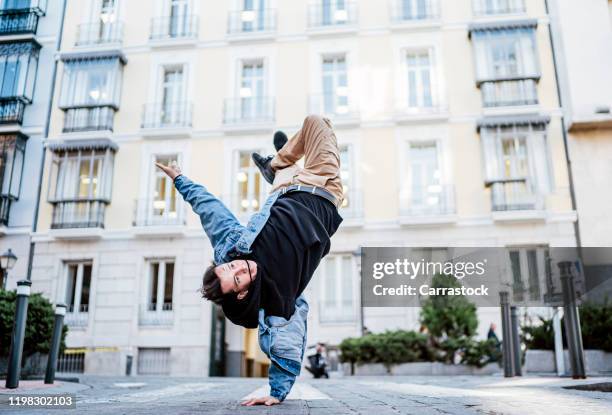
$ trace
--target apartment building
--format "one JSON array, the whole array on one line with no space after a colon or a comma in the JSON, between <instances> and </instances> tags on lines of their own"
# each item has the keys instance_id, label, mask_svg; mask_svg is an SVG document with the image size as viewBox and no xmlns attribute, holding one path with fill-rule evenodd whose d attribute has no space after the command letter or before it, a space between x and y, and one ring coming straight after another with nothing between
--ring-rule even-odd
<instances>
[{"instance_id":1,"label":"apartment building","mask_svg":"<svg viewBox=\"0 0 612 415\"><path fill-rule=\"evenodd\" d=\"M10 252L17 257L14 267L6 273L0 271L0 288L15 289L17 281L27 277L28 261L30 249L30 233L32 229L41 167L41 158L48 111L50 104L54 55L61 22L62 2L58 0L1 0L0 5L0 219L0 254Z\"/></svg>"},{"instance_id":2,"label":"apartment building","mask_svg":"<svg viewBox=\"0 0 612 415\"><path fill-rule=\"evenodd\" d=\"M390 2L329 0L287 2L255 0L221 2L186 0L156 0L151 7L124 0L69 1L49 138L33 275L35 287L56 301L67 302L68 347L78 370L99 373L122 373L263 375L267 364L256 344L257 333L228 324L219 310L202 301L196 291L213 254L197 219L153 163L177 161L185 173L221 197L242 221L258 209L270 189L250 160L251 151L271 153L274 130L297 131L307 113L321 113L333 121L339 142L346 199L341 209L345 222L334 237L332 251L319 268L306 292L310 302L308 344L323 341L334 346L347 336L393 328L418 329L418 309L360 308L359 248L365 245L431 247L460 246L511 246L511 283L534 296L543 285L546 247L576 245L562 125L544 0L395 0ZM498 309L481 309L481 332L500 317Z\"/></svg>"}]
</instances>

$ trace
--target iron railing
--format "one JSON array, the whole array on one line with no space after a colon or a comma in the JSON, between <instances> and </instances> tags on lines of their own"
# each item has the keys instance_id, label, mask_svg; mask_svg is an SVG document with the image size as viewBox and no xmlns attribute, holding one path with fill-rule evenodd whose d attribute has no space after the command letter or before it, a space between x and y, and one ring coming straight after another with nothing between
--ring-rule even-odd
<instances>
[{"instance_id":1,"label":"iron railing","mask_svg":"<svg viewBox=\"0 0 612 415\"><path fill-rule=\"evenodd\" d=\"M27 103L25 98L19 97L0 97L0 124L10 124L15 123L22 124L25 107Z\"/></svg>"},{"instance_id":2,"label":"iron railing","mask_svg":"<svg viewBox=\"0 0 612 415\"><path fill-rule=\"evenodd\" d=\"M186 223L184 212L184 206L177 197L170 201L170 207L165 200L158 200L151 198L145 198L143 199L137 199L135 202L133 226L168 226L185 225Z\"/></svg>"},{"instance_id":3,"label":"iron railing","mask_svg":"<svg viewBox=\"0 0 612 415\"><path fill-rule=\"evenodd\" d=\"M123 36L123 26L122 22L115 22L109 23L95 22L93 23L89 23L81 24L77 27L76 46L95 45L114 43L121 43Z\"/></svg>"},{"instance_id":4,"label":"iron railing","mask_svg":"<svg viewBox=\"0 0 612 415\"><path fill-rule=\"evenodd\" d=\"M508 14L525 13L525 4L524 0L473 0L473 7L474 15L478 16L502 14Z\"/></svg>"},{"instance_id":5,"label":"iron railing","mask_svg":"<svg viewBox=\"0 0 612 415\"><path fill-rule=\"evenodd\" d=\"M172 325L174 320L173 305L172 303L164 303L162 304L151 303L147 304L141 304L139 316L139 325L167 326L168 325Z\"/></svg>"},{"instance_id":6,"label":"iron railing","mask_svg":"<svg viewBox=\"0 0 612 415\"><path fill-rule=\"evenodd\" d=\"M115 107L108 105L102 106L87 106L65 109L63 131L64 133L85 131L106 130L112 130L115 111Z\"/></svg>"},{"instance_id":7,"label":"iron railing","mask_svg":"<svg viewBox=\"0 0 612 415\"><path fill-rule=\"evenodd\" d=\"M59 355L57 362L57 367L56 371L66 373L84 373L85 352L73 353L70 349L66 349L63 354Z\"/></svg>"},{"instance_id":8,"label":"iron railing","mask_svg":"<svg viewBox=\"0 0 612 415\"><path fill-rule=\"evenodd\" d=\"M456 213L455 202L455 195L454 186L450 185L442 185L435 184L422 188L415 188L411 189L410 196L400 196L400 214L407 217L412 216L420 217L427 216L437 216L450 215Z\"/></svg>"},{"instance_id":9,"label":"iron railing","mask_svg":"<svg viewBox=\"0 0 612 415\"><path fill-rule=\"evenodd\" d=\"M175 15L171 16L157 17L152 19L151 24L151 30L150 39L153 40L175 39L186 38L196 38L198 34L198 29L199 23L198 16L192 15Z\"/></svg>"},{"instance_id":10,"label":"iron railing","mask_svg":"<svg viewBox=\"0 0 612 415\"><path fill-rule=\"evenodd\" d=\"M192 118L193 106L191 102L183 101L185 102L162 102L145 104L143 109L142 128L171 128L192 127Z\"/></svg>"},{"instance_id":11,"label":"iron railing","mask_svg":"<svg viewBox=\"0 0 612 415\"><path fill-rule=\"evenodd\" d=\"M230 12L228 18L228 33L231 34L245 33L264 32L271 32L276 30L277 23L276 10L272 9L263 9L261 10L243 10Z\"/></svg>"},{"instance_id":12,"label":"iron railing","mask_svg":"<svg viewBox=\"0 0 612 415\"><path fill-rule=\"evenodd\" d=\"M492 209L494 212L505 211L538 210L543 208L543 198L536 193L529 190L528 181L524 178L518 178L516 179L509 179L497 181L489 183L491 190Z\"/></svg>"},{"instance_id":13,"label":"iron railing","mask_svg":"<svg viewBox=\"0 0 612 415\"><path fill-rule=\"evenodd\" d=\"M53 211L51 229L88 228L104 228L104 220L105 208L108 202L104 200L67 200L63 201L53 201Z\"/></svg>"},{"instance_id":14,"label":"iron railing","mask_svg":"<svg viewBox=\"0 0 612 415\"><path fill-rule=\"evenodd\" d=\"M439 2L438 0L393 0L391 4L391 19L394 23L413 22L438 19L440 15Z\"/></svg>"},{"instance_id":15,"label":"iron railing","mask_svg":"<svg viewBox=\"0 0 612 415\"><path fill-rule=\"evenodd\" d=\"M224 124L228 125L245 123L249 124L254 123L267 123L274 122L275 116L275 98L255 96L256 97L234 98L226 99L224 105Z\"/></svg>"},{"instance_id":16,"label":"iron railing","mask_svg":"<svg viewBox=\"0 0 612 415\"><path fill-rule=\"evenodd\" d=\"M0 35L7 35L31 33L36 34L38 22L40 16L35 9L15 9L13 10L0 10Z\"/></svg>"},{"instance_id":17,"label":"iron railing","mask_svg":"<svg viewBox=\"0 0 612 415\"><path fill-rule=\"evenodd\" d=\"M485 81L481 83L480 87L482 95L483 105L485 107L516 106L521 105L536 105L538 101L536 80L532 79L519 79L517 80Z\"/></svg>"},{"instance_id":18,"label":"iron railing","mask_svg":"<svg viewBox=\"0 0 612 415\"><path fill-rule=\"evenodd\" d=\"M88 304L80 304L78 308L73 304L67 307L67 312L65 318L65 324L71 327L86 327L88 324L88 317L89 319L88 310Z\"/></svg>"},{"instance_id":19,"label":"iron railing","mask_svg":"<svg viewBox=\"0 0 612 415\"><path fill-rule=\"evenodd\" d=\"M329 2L330 6L324 5L322 1L317 1L317 2L310 4L308 8L308 28L320 28L338 26L348 26L355 25L358 19L357 4L355 1L345 1L343 8L339 9L331 6L333 2Z\"/></svg>"}]
</instances>

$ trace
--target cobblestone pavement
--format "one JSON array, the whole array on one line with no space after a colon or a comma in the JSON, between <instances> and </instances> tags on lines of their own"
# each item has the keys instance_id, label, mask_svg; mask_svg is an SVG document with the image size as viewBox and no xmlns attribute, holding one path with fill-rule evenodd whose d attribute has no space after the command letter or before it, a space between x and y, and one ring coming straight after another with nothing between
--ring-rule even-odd
<instances>
[{"instance_id":1,"label":"cobblestone pavement","mask_svg":"<svg viewBox=\"0 0 612 415\"><path fill-rule=\"evenodd\" d=\"M612 414L612 393L565 390L563 386L592 383L611 382L611 378L592 378L580 381L546 377L531 377L508 379L500 377L440 377L355 377L324 380L300 378L288 399L281 405L270 407L243 407L238 404L245 396L267 394L266 379L221 378L123 377L82 376L79 384L62 382L55 388L39 389L40 394L75 393L77 397L77 410L47 410L15 409L0 405L0 413L31 414L54 414L66 413L85 414L162 414L166 415L181 414L352 414L382 415L391 414L551 414L555 415L576 414ZM20 391L0 390L0 397L6 398L7 393L37 393L37 389L30 386Z\"/></svg>"}]
</instances>

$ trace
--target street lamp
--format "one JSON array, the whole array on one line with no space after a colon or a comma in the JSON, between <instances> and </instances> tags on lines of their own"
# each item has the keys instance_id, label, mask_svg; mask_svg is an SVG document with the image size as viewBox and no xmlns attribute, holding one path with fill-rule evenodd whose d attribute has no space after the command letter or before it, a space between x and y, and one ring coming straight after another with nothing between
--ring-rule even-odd
<instances>
[{"instance_id":1,"label":"street lamp","mask_svg":"<svg viewBox=\"0 0 612 415\"><path fill-rule=\"evenodd\" d=\"M5 291L8 278L8 271L13 268L18 258L12 251L10 248L4 254L0 255L0 269L2 270L3 278L3 285L2 287Z\"/></svg>"}]
</instances>

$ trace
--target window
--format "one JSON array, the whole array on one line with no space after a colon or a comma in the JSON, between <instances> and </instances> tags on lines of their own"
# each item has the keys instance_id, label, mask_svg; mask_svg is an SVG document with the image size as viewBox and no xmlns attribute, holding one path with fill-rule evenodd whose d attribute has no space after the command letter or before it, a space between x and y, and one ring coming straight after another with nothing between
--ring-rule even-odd
<instances>
[{"instance_id":1,"label":"window","mask_svg":"<svg viewBox=\"0 0 612 415\"><path fill-rule=\"evenodd\" d=\"M72 143L68 145L49 148L54 152L48 199L54 206L52 228L95 227L103 227L105 205L109 203L111 198L112 168L115 148L108 144L100 143L98 149L92 148L75 148L80 143Z\"/></svg>"},{"instance_id":2,"label":"window","mask_svg":"<svg viewBox=\"0 0 612 415\"><path fill-rule=\"evenodd\" d=\"M152 167L152 182L150 191L148 197L138 202L138 210L136 220L136 226L175 225L181 224L183 219L178 207L179 203L178 195L171 179L157 168ZM174 154L172 155L158 155L153 157L154 161L165 165L178 164L178 156Z\"/></svg>"},{"instance_id":3,"label":"window","mask_svg":"<svg viewBox=\"0 0 612 415\"><path fill-rule=\"evenodd\" d=\"M542 289L548 280L547 275L549 269L547 264L549 255L547 247L535 247L531 248L519 248L508 250L512 282L513 296L514 301L537 301L541 299Z\"/></svg>"},{"instance_id":4,"label":"window","mask_svg":"<svg viewBox=\"0 0 612 415\"><path fill-rule=\"evenodd\" d=\"M109 43L120 42L122 35L122 28L121 23L117 20L118 10L117 0L100 0L92 3L94 6L91 15L91 20L78 26L76 45L88 45Z\"/></svg>"},{"instance_id":5,"label":"window","mask_svg":"<svg viewBox=\"0 0 612 415\"><path fill-rule=\"evenodd\" d=\"M265 85L264 68L263 61L243 62L241 70L241 86L240 88L242 119L253 119L257 118L263 113L264 107L263 99L265 91Z\"/></svg>"},{"instance_id":6,"label":"window","mask_svg":"<svg viewBox=\"0 0 612 415\"><path fill-rule=\"evenodd\" d=\"M179 38L194 38L197 36L198 24L197 16L191 14L190 10L191 0L163 0L161 13L162 15L153 19L152 26L151 39L155 40Z\"/></svg>"},{"instance_id":7,"label":"window","mask_svg":"<svg viewBox=\"0 0 612 415\"><path fill-rule=\"evenodd\" d=\"M157 94L158 101L145 105L142 128L175 128L190 127L192 122L192 105L187 99L188 94L187 83L187 65L169 65L160 67Z\"/></svg>"},{"instance_id":8,"label":"window","mask_svg":"<svg viewBox=\"0 0 612 415\"><path fill-rule=\"evenodd\" d=\"M336 115L340 115L348 113L348 83L346 59L345 55L324 57L322 64L323 110L323 114Z\"/></svg>"},{"instance_id":9,"label":"window","mask_svg":"<svg viewBox=\"0 0 612 415\"><path fill-rule=\"evenodd\" d=\"M266 27L266 0L242 0L241 23L241 31L248 32L260 30L264 30Z\"/></svg>"},{"instance_id":10,"label":"window","mask_svg":"<svg viewBox=\"0 0 612 415\"><path fill-rule=\"evenodd\" d=\"M143 306L141 306L139 324L142 325L171 325L173 322L173 291L175 267L174 260L152 260L148 262L148 273L146 295Z\"/></svg>"},{"instance_id":11,"label":"window","mask_svg":"<svg viewBox=\"0 0 612 415\"><path fill-rule=\"evenodd\" d=\"M180 110L183 103L184 84L183 67L171 67L169 68L164 68L162 87L162 123L167 124L174 124L181 118Z\"/></svg>"},{"instance_id":12,"label":"window","mask_svg":"<svg viewBox=\"0 0 612 415\"><path fill-rule=\"evenodd\" d=\"M319 270L322 291L319 314L319 318L322 323L328 322L332 323L341 322L353 322L355 318L354 275L356 271L351 255L336 255L327 257L324 264Z\"/></svg>"},{"instance_id":13,"label":"window","mask_svg":"<svg viewBox=\"0 0 612 415\"><path fill-rule=\"evenodd\" d=\"M67 324L71 326L86 326L88 318L87 314L89 310L90 293L92 273L92 264L89 262L81 262L77 263L70 263L66 264L66 268L67 272L65 288L65 303L67 306Z\"/></svg>"},{"instance_id":14,"label":"window","mask_svg":"<svg viewBox=\"0 0 612 415\"><path fill-rule=\"evenodd\" d=\"M11 203L19 198L20 194L23 169L27 136L18 133L10 134L0 135L0 183L1 187L0 200L0 224L8 225L9 217L9 212Z\"/></svg>"},{"instance_id":15,"label":"window","mask_svg":"<svg viewBox=\"0 0 612 415\"><path fill-rule=\"evenodd\" d=\"M316 0L309 7L309 18L308 25L312 28L318 28L334 26L344 26L356 23L356 1L340 0Z\"/></svg>"},{"instance_id":16,"label":"window","mask_svg":"<svg viewBox=\"0 0 612 415\"><path fill-rule=\"evenodd\" d=\"M353 154L351 146L340 146L340 163L341 171L340 173L343 187L344 199L340 207L342 216L345 218L354 218L361 215L361 205L360 194L355 187L355 178L353 172Z\"/></svg>"},{"instance_id":17,"label":"window","mask_svg":"<svg viewBox=\"0 0 612 415\"><path fill-rule=\"evenodd\" d=\"M170 375L170 348L138 348L138 362L137 371L139 375Z\"/></svg>"},{"instance_id":18,"label":"window","mask_svg":"<svg viewBox=\"0 0 612 415\"><path fill-rule=\"evenodd\" d=\"M525 12L525 7L524 0L474 0L474 15L481 15L508 14Z\"/></svg>"},{"instance_id":19,"label":"window","mask_svg":"<svg viewBox=\"0 0 612 415\"><path fill-rule=\"evenodd\" d=\"M536 83L539 78L539 73L534 32L534 28L519 28L515 29L491 30L477 30L472 33L476 58L476 77L482 93L484 106L525 105L537 104L537 96Z\"/></svg>"},{"instance_id":20,"label":"window","mask_svg":"<svg viewBox=\"0 0 612 415\"><path fill-rule=\"evenodd\" d=\"M408 95L408 108L429 108L433 106L432 87L433 70L432 69L431 55L429 51L423 51L419 52L408 52L406 56Z\"/></svg>"},{"instance_id":21,"label":"window","mask_svg":"<svg viewBox=\"0 0 612 415\"><path fill-rule=\"evenodd\" d=\"M542 208L542 194L550 189L549 168L545 131L542 125L522 126L515 125L503 127L489 127L481 129L481 134L484 152L486 183L491 186L492 206L492 211L521 210L528 210Z\"/></svg>"},{"instance_id":22,"label":"window","mask_svg":"<svg viewBox=\"0 0 612 415\"><path fill-rule=\"evenodd\" d=\"M32 40L0 43L0 123L21 123L22 121L25 104L31 103L37 68L40 45L36 42Z\"/></svg>"},{"instance_id":23,"label":"window","mask_svg":"<svg viewBox=\"0 0 612 415\"><path fill-rule=\"evenodd\" d=\"M236 151L237 163L237 167L233 183L233 188L234 192L231 198L232 202L233 211L238 212L239 216L246 217L259 210L265 197L264 188L261 175L251 158L252 151Z\"/></svg>"},{"instance_id":24,"label":"window","mask_svg":"<svg viewBox=\"0 0 612 415\"><path fill-rule=\"evenodd\" d=\"M437 0L396 0L395 20L398 21L422 20L434 18L437 14Z\"/></svg>"}]
</instances>

